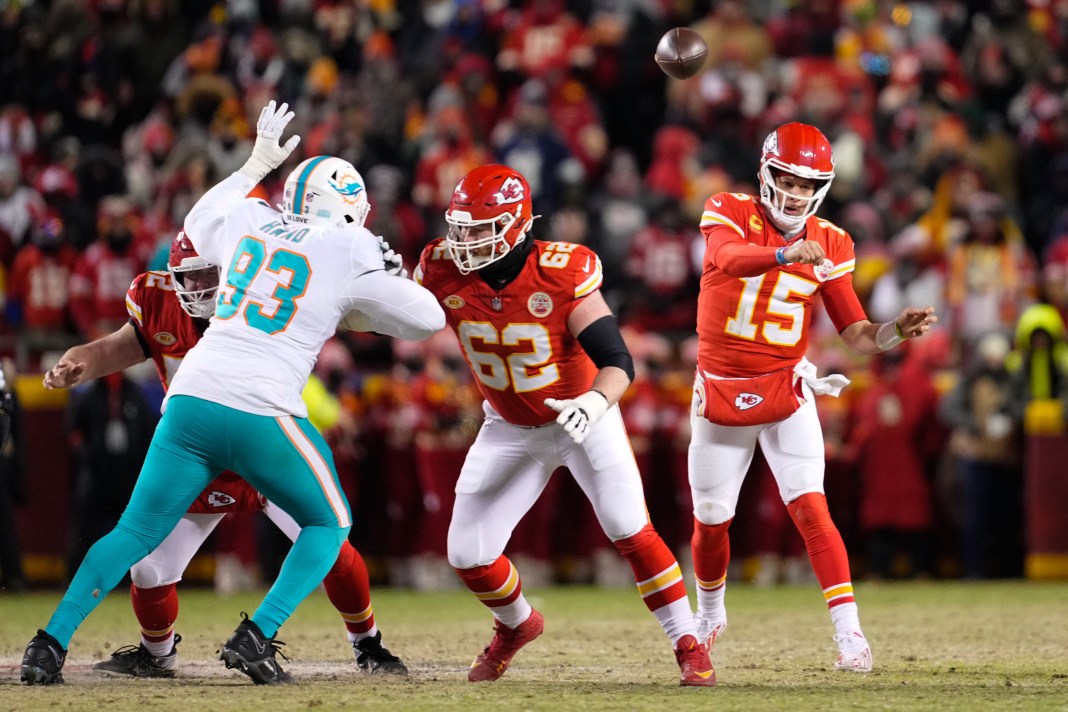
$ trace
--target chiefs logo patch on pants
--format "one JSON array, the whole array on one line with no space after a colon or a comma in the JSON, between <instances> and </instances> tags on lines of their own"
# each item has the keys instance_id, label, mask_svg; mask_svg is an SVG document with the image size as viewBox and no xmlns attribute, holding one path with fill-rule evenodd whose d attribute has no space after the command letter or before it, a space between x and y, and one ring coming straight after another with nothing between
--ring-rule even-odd
<instances>
[{"instance_id":1,"label":"chiefs logo patch on pants","mask_svg":"<svg viewBox=\"0 0 1068 712\"><path fill-rule=\"evenodd\" d=\"M197 498L187 511L193 514L223 514L239 512L253 512L262 510L264 506L264 497L242 478L228 471L216 478Z\"/></svg>"},{"instance_id":2,"label":"chiefs logo patch on pants","mask_svg":"<svg viewBox=\"0 0 1068 712\"><path fill-rule=\"evenodd\" d=\"M753 378L723 378L698 370L695 375L693 413L718 425L733 426L747 426L778 422L790 416L806 401L802 389L802 380L791 367Z\"/></svg>"}]
</instances>

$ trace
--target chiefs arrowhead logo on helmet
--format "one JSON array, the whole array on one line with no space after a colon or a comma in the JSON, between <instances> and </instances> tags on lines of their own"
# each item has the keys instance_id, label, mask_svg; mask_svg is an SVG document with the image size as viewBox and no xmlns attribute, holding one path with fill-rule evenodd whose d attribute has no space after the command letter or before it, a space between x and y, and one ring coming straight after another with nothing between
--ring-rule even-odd
<instances>
[{"instance_id":1,"label":"chiefs arrowhead logo on helmet","mask_svg":"<svg viewBox=\"0 0 1068 712\"><path fill-rule=\"evenodd\" d=\"M523 200L525 196L524 186L516 177L509 177L504 182L498 192L494 194L498 204L506 204L519 202Z\"/></svg>"}]
</instances>

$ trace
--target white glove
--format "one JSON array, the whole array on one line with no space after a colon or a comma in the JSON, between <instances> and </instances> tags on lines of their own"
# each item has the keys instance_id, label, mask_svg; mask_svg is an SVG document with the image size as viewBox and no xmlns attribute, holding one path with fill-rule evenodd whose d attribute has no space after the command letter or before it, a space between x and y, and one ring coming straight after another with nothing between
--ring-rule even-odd
<instances>
[{"instance_id":1,"label":"white glove","mask_svg":"<svg viewBox=\"0 0 1068 712\"><path fill-rule=\"evenodd\" d=\"M402 257L393 251L382 236L377 236L379 241L385 264L385 270L388 274L404 278L408 278L408 271L403 265Z\"/></svg>"},{"instance_id":2,"label":"white glove","mask_svg":"<svg viewBox=\"0 0 1068 712\"><path fill-rule=\"evenodd\" d=\"M609 407L608 399L598 391L592 389L573 399L563 400L558 400L550 398L544 399L544 404L560 414L556 420L577 444L581 444L588 436L594 424L605 414Z\"/></svg>"},{"instance_id":3,"label":"white glove","mask_svg":"<svg viewBox=\"0 0 1068 712\"><path fill-rule=\"evenodd\" d=\"M239 171L256 182L260 182L272 171L284 162L300 142L300 137L295 134L283 145L279 145L279 140L285 128L295 114L288 110L288 103L282 103L278 108L272 99L263 109L257 123L257 137L251 155Z\"/></svg>"}]
</instances>

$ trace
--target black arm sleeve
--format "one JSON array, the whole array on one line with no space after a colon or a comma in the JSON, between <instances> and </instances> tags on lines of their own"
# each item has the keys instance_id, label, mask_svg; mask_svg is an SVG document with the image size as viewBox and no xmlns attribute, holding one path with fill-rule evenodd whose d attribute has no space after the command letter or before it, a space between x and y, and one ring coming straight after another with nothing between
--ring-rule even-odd
<instances>
[{"instance_id":1,"label":"black arm sleeve","mask_svg":"<svg viewBox=\"0 0 1068 712\"><path fill-rule=\"evenodd\" d=\"M133 327L138 341L146 359L152 358L152 354L145 338L141 331L141 329L134 319L130 318L128 321Z\"/></svg>"},{"instance_id":2,"label":"black arm sleeve","mask_svg":"<svg viewBox=\"0 0 1068 712\"><path fill-rule=\"evenodd\" d=\"M635 375L633 359L622 337L614 316L608 315L593 322L580 333L577 338L583 349L599 369L609 366L621 368L632 382Z\"/></svg>"}]
</instances>

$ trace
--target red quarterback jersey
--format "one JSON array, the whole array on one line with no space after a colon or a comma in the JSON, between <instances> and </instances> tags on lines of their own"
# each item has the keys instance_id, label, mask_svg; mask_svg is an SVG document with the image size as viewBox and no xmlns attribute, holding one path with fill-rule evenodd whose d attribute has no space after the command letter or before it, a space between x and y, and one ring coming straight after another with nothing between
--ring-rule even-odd
<instances>
[{"instance_id":1,"label":"red quarterback jersey","mask_svg":"<svg viewBox=\"0 0 1068 712\"><path fill-rule=\"evenodd\" d=\"M170 274L163 271L150 271L137 275L126 294L126 306L131 322L138 331L142 346L155 363L165 390L187 352L200 340L206 323L192 317L183 310L175 294ZM263 497L250 485L233 472L225 471L209 484L189 508L189 513L206 514L258 511L263 508Z\"/></svg>"},{"instance_id":2,"label":"red quarterback jersey","mask_svg":"<svg viewBox=\"0 0 1068 712\"><path fill-rule=\"evenodd\" d=\"M601 261L589 248L572 243L535 241L519 276L500 291L492 288L476 274L462 275L455 266L441 238L425 246L414 279L434 294L444 307L447 321L456 334L482 396L509 423L524 426L539 426L554 421L558 414L543 404L545 398L572 399L589 389L598 370L568 328L567 319L580 300L597 290L603 281Z\"/></svg>"},{"instance_id":3,"label":"red quarterback jersey","mask_svg":"<svg viewBox=\"0 0 1068 712\"><path fill-rule=\"evenodd\" d=\"M737 193L718 193L706 201L700 227L705 237L706 246L698 305L697 328L699 339L698 368L715 375L733 378L749 378L794 366L807 352L809 326L817 295L821 295L829 315L839 331L866 317L852 287L852 273L855 263L853 241L844 230L823 219L809 216L805 229L805 239L822 244L827 259L819 265L797 264L773 267L763 274L742 278L726 274L716 264L716 251L728 242L743 242L764 247L780 247L786 244L784 237L774 226L755 197Z\"/></svg>"}]
</instances>

